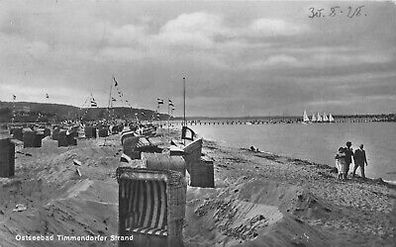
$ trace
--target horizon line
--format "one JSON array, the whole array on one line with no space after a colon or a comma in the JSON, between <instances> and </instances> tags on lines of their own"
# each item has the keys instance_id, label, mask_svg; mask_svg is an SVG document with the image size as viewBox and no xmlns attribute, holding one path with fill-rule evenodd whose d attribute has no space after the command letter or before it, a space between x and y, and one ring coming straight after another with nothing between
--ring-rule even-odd
<instances>
[{"instance_id":1,"label":"horizon line","mask_svg":"<svg viewBox=\"0 0 396 247\"><path fill-rule=\"evenodd\" d=\"M4 101L0 100L0 102L13 104L14 103L28 103L48 105L60 105L74 107L82 109L98 109L105 108L103 109L112 108L128 108L140 110L146 110L155 111L156 109L141 108L124 106L108 107L95 107L97 108L89 107L81 107L71 104L47 102L43 102L21 101ZM199 119L197 118L206 119L215 119L238 118L257 118L280 117L300 117L300 115L295 114L291 114L285 115L281 113L277 113L279 114L269 115L257 115L249 116L251 115L245 116L190 116L185 118L192 119ZM356 116L369 115L373 116L378 115L387 115L396 114L395 112L386 112L388 113L382 112L378 112L376 113L351 113L337 114L333 114L333 116ZM183 116L173 116L174 119L183 118ZM165 115L169 115L168 113L164 113L158 112L161 114Z\"/></svg>"}]
</instances>

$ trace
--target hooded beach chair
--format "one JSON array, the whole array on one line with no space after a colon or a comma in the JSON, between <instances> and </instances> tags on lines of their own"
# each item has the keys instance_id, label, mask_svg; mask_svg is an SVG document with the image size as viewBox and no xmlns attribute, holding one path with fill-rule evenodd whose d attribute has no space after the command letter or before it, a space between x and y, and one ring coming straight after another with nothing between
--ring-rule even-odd
<instances>
[{"instance_id":1,"label":"hooded beach chair","mask_svg":"<svg viewBox=\"0 0 396 247\"><path fill-rule=\"evenodd\" d=\"M57 135L58 145L58 147L65 147L69 146L67 136L67 131L65 130L60 130Z\"/></svg>"},{"instance_id":2,"label":"hooded beach chair","mask_svg":"<svg viewBox=\"0 0 396 247\"><path fill-rule=\"evenodd\" d=\"M180 172L168 170L154 170L141 168L123 167L118 167L116 173L119 186L119 236L134 236L133 241L120 241L118 245L122 247L129 246L175 247L183 246L183 241L182 232L185 215L186 199L186 183L184 177Z\"/></svg>"},{"instance_id":3,"label":"hooded beach chair","mask_svg":"<svg viewBox=\"0 0 396 247\"><path fill-rule=\"evenodd\" d=\"M137 137L133 135L129 135L129 136L122 139L123 153L128 156L132 159L140 159L140 151L136 150L136 147L139 140L139 137Z\"/></svg>"},{"instance_id":4,"label":"hooded beach chair","mask_svg":"<svg viewBox=\"0 0 396 247\"><path fill-rule=\"evenodd\" d=\"M171 154L175 156L180 155L184 157L186 164L187 171L189 172L190 178L190 186L197 187L207 187L214 188L214 169L213 160L202 156L202 148L203 142L202 138L194 141L190 143L184 147L182 153L179 146L175 146L171 148Z\"/></svg>"},{"instance_id":5,"label":"hooded beach chair","mask_svg":"<svg viewBox=\"0 0 396 247\"><path fill-rule=\"evenodd\" d=\"M15 143L12 142L10 138L6 137L0 137L0 177L10 177L14 176L15 170Z\"/></svg>"},{"instance_id":6,"label":"hooded beach chair","mask_svg":"<svg viewBox=\"0 0 396 247\"><path fill-rule=\"evenodd\" d=\"M97 127L89 126L85 126L84 130L85 136L85 138L89 139L90 138L95 138L97 137L96 128Z\"/></svg>"},{"instance_id":7,"label":"hooded beach chair","mask_svg":"<svg viewBox=\"0 0 396 247\"><path fill-rule=\"evenodd\" d=\"M100 126L102 127L99 127L98 134L99 137L105 137L109 136L109 128L104 126Z\"/></svg>"},{"instance_id":8,"label":"hooded beach chair","mask_svg":"<svg viewBox=\"0 0 396 247\"><path fill-rule=\"evenodd\" d=\"M15 127L10 129L10 133L12 136L14 138L18 140L23 141L23 128L21 127Z\"/></svg>"},{"instance_id":9,"label":"hooded beach chair","mask_svg":"<svg viewBox=\"0 0 396 247\"><path fill-rule=\"evenodd\" d=\"M33 147L41 147L42 143L42 138L44 137L44 133L41 134L36 132L29 128L25 128L24 130L23 128L23 138L24 148Z\"/></svg>"},{"instance_id":10,"label":"hooded beach chair","mask_svg":"<svg viewBox=\"0 0 396 247\"><path fill-rule=\"evenodd\" d=\"M155 170L171 170L180 172L184 177L186 174L186 167L184 158L180 156L170 156L169 154L161 153L149 153L143 152L141 155L141 159L144 160L145 167L148 169Z\"/></svg>"}]
</instances>

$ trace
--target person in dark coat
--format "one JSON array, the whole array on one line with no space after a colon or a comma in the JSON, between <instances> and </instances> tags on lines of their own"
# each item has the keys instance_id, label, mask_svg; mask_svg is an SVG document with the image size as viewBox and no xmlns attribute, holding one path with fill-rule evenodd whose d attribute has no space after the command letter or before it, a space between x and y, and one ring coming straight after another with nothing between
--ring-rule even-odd
<instances>
[{"instance_id":1,"label":"person in dark coat","mask_svg":"<svg viewBox=\"0 0 396 247\"><path fill-rule=\"evenodd\" d=\"M347 143L346 141L346 147L344 151L345 153L346 170L345 175L344 173L345 178L345 180L347 176L350 168L350 164L352 163L353 149L351 148L352 144L349 140Z\"/></svg>"},{"instance_id":2,"label":"person in dark coat","mask_svg":"<svg viewBox=\"0 0 396 247\"><path fill-rule=\"evenodd\" d=\"M365 150L363 149L364 145L362 143L354 153L354 161L355 165L354 166L353 175L351 176L355 177L355 174L358 167L360 167L361 175L362 178L365 178L365 173L364 168L365 164L366 166L368 165Z\"/></svg>"}]
</instances>

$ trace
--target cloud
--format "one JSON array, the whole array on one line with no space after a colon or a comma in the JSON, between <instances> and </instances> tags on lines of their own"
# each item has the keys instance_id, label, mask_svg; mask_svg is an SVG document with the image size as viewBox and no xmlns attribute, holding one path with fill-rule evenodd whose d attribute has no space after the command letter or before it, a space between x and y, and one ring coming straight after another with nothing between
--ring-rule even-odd
<instances>
[{"instance_id":1,"label":"cloud","mask_svg":"<svg viewBox=\"0 0 396 247\"><path fill-rule=\"evenodd\" d=\"M259 70L275 66L291 66L295 67L300 65L299 64L298 59L292 56L282 54L280 55L269 56L266 60L257 60L246 64L242 64L241 67L243 69Z\"/></svg>"},{"instance_id":2,"label":"cloud","mask_svg":"<svg viewBox=\"0 0 396 247\"><path fill-rule=\"evenodd\" d=\"M253 21L249 26L248 32L251 32L247 35L270 37L279 36L291 36L296 35L309 30L307 26L303 24L298 25L294 23L286 22L285 20L277 19L273 19L261 18Z\"/></svg>"},{"instance_id":3,"label":"cloud","mask_svg":"<svg viewBox=\"0 0 396 247\"><path fill-rule=\"evenodd\" d=\"M206 49L212 48L215 43L214 38L217 36L225 36L230 30L224 25L222 17L216 15L203 12L195 12L197 13L183 14L179 15L177 18L170 20L162 27L156 37L157 41L162 42L168 45L178 45Z\"/></svg>"},{"instance_id":4,"label":"cloud","mask_svg":"<svg viewBox=\"0 0 396 247\"><path fill-rule=\"evenodd\" d=\"M128 25L124 25L119 28L113 27L111 27L110 34L106 37L108 37L109 45L119 46L120 45L127 46L131 46L136 45L140 42L144 42L145 37L147 36L146 31L144 26L140 26L131 24L126 24Z\"/></svg>"},{"instance_id":5,"label":"cloud","mask_svg":"<svg viewBox=\"0 0 396 247\"><path fill-rule=\"evenodd\" d=\"M146 53L134 48L130 47L116 47L110 46L104 48L100 50L96 57L93 59L99 62L103 60L106 61L116 61L121 62L136 61L147 58L147 54Z\"/></svg>"},{"instance_id":6,"label":"cloud","mask_svg":"<svg viewBox=\"0 0 396 247\"><path fill-rule=\"evenodd\" d=\"M223 18L220 16L203 12L194 12L196 13L184 14L180 14L177 18L170 20L161 28L160 33L199 33L204 34L207 36L212 36L228 32L224 29Z\"/></svg>"},{"instance_id":7,"label":"cloud","mask_svg":"<svg viewBox=\"0 0 396 247\"><path fill-rule=\"evenodd\" d=\"M360 53L354 53L350 54L346 53L343 54L339 53L327 53L327 52L316 54L311 57L312 62L308 64L315 67L318 66L323 66L327 67L334 66L342 66L358 64L377 64L386 63L392 61L393 59L391 55L378 52L365 53L365 51L361 51Z\"/></svg>"}]
</instances>

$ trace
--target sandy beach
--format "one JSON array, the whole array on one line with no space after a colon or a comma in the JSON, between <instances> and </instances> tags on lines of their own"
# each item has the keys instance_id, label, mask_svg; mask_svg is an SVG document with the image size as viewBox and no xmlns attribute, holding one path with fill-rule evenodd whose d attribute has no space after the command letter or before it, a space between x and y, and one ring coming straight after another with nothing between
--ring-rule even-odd
<instances>
[{"instance_id":1,"label":"sandy beach","mask_svg":"<svg viewBox=\"0 0 396 247\"><path fill-rule=\"evenodd\" d=\"M396 208L395 188L378 180L364 180L357 178L343 182L336 179L336 175L330 166L310 163L302 160L260 152L252 152L244 147L234 148L223 146L211 141L204 141L203 153L214 160L215 172L215 188L204 188L188 187L184 233L185 246L395 246ZM120 135L113 135L104 142L104 138L86 140L81 138L76 146L58 148L56 141L46 137L41 148L23 148L17 145L15 178L0 178L0 246L117 246L117 241L111 241L111 235L117 235L118 227L118 186L115 176L115 171L118 166L126 164L120 162L121 150ZM99 238L93 241L67 241L57 235L72 236L100 236L108 238L102 242ZM17 240L22 236L53 236L55 240L25 241ZM175 132L161 136L162 142L167 143L179 134ZM17 204L23 204L27 209L19 212L14 212ZM73 159L81 160L81 167L73 164ZM77 167L81 173L81 178L76 171Z\"/></svg>"}]
</instances>

